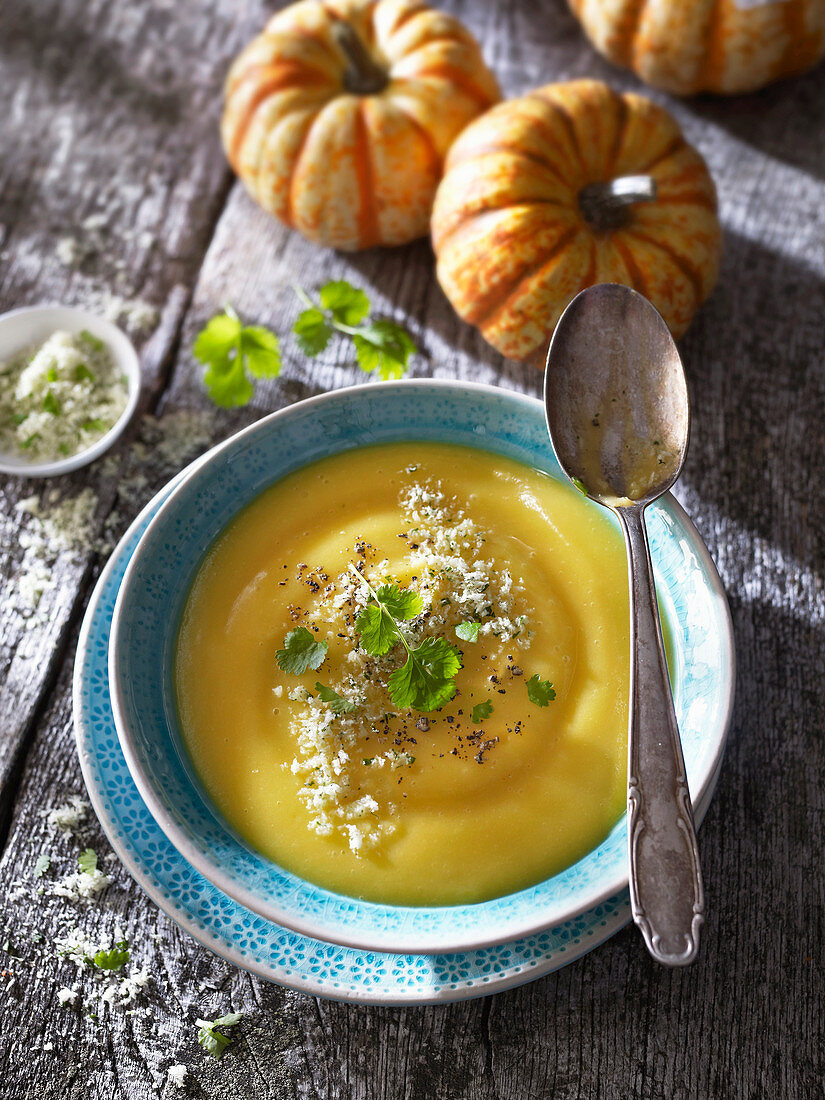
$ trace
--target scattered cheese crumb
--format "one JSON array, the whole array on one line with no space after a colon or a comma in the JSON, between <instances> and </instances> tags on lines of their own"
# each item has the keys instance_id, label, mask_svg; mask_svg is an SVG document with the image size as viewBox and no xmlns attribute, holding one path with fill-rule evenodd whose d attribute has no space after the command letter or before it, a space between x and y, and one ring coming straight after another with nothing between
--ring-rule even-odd
<instances>
[{"instance_id":1,"label":"scattered cheese crumb","mask_svg":"<svg viewBox=\"0 0 825 1100\"><path fill-rule=\"evenodd\" d=\"M77 238L72 236L63 236L57 243L55 249L55 253L60 263L67 267L75 267L84 257L85 252Z\"/></svg>"},{"instance_id":2,"label":"scattered cheese crumb","mask_svg":"<svg viewBox=\"0 0 825 1100\"><path fill-rule=\"evenodd\" d=\"M90 901L115 881L98 868L89 871L81 870L69 874L62 879L52 884L50 892L56 896L64 897L73 901Z\"/></svg>"},{"instance_id":3,"label":"scattered cheese crumb","mask_svg":"<svg viewBox=\"0 0 825 1100\"><path fill-rule=\"evenodd\" d=\"M15 507L16 511L32 518L19 535L18 541L24 553L16 581L16 589L11 589L6 598L24 619L27 630L50 622L48 614L38 611L38 605L44 595L55 587L53 567L59 556L64 553L76 555L88 546L93 518L99 502L94 492L87 487L75 496L61 499L59 490L52 490L41 498L34 496L19 501Z\"/></svg>"},{"instance_id":4,"label":"scattered cheese crumb","mask_svg":"<svg viewBox=\"0 0 825 1100\"><path fill-rule=\"evenodd\" d=\"M131 1003L143 988L147 985L151 978L148 969L134 969L131 974L121 980L119 991L119 1003L123 1005Z\"/></svg>"},{"instance_id":5,"label":"scattered cheese crumb","mask_svg":"<svg viewBox=\"0 0 825 1100\"><path fill-rule=\"evenodd\" d=\"M109 320L116 324L122 324L134 335L143 335L149 332L157 326L159 319L159 312L155 307L140 299L127 299L109 294L103 301L103 315Z\"/></svg>"},{"instance_id":6,"label":"scattered cheese crumb","mask_svg":"<svg viewBox=\"0 0 825 1100\"><path fill-rule=\"evenodd\" d=\"M179 1088L184 1087L186 1079L188 1075L188 1067L184 1064L176 1064L169 1066L167 1072L167 1077L170 1082Z\"/></svg>"},{"instance_id":7,"label":"scattered cheese crumb","mask_svg":"<svg viewBox=\"0 0 825 1100\"><path fill-rule=\"evenodd\" d=\"M50 830L60 832L68 836L73 836L75 831L86 818L89 804L78 796L72 795L68 802L56 808L40 811L40 816L46 818L46 823Z\"/></svg>"},{"instance_id":8,"label":"scattered cheese crumb","mask_svg":"<svg viewBox=\"0 0 825 1100\"><path fill-rule=\"evenodd\" d=\"M77 999L78 994L76 989L63 986L57 993L57 1000L60 1005L73 1004Z\"/></svg>"}]
</instances>

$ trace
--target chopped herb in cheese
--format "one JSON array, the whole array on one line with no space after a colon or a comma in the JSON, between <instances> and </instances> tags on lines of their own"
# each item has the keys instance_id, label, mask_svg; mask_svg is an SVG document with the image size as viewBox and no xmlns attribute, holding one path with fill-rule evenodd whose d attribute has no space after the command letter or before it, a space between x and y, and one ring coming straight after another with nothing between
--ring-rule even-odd
<instances>
[{"instance_id":1,"label":"chopped herb in cheese","mask_svg":"<svg viewBox=\"0 0 825 1100\"><path fill-rule=\"evenodd\" d=\"M58 330L39 346L29 348L0 363L0 450L15 454L32 462L58 460L86 450L112 427L127 407L129 387L107 344L87 332L74 333Z\"/></svg>"}]
</instances>

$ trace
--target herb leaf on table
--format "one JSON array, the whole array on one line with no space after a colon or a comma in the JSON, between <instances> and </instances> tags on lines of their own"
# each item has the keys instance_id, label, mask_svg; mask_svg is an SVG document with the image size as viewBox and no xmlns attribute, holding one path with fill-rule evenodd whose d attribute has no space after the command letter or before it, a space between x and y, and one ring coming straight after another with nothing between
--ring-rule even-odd
<instances>
[{"instance_id":1,"label":"herb leaf on table","mask_svg":"<svg viewBox=\"0 0 825 1100\"><path fill-rule=\"evenodd\" d=\"M336 331L351 339L359 366L367 373L376 372L383 379L400 378L406 372L410 356L418 349L407 331L394 321L385 318L370 319L370 300L363 290L354 287L345 280L338 280L326 284L319 289L317 303L299 286L294 289L307 307L296 320L293 331L300 348L311 358L325 350Z\"/></svg>"},{"instance_id":2,"label":"herb leaf on table","mask_svg":"<svg viewBox=\"0 0 825 1100\"><path fill-rule=\"evenodd\" d=\"M264 326L245 326L232 308L227 306L224 313L213 317L199 333L193 346L193 353L197 359L206 365L203 380L210 397L215 404L222 407L234 407L247 405L255 390L249 376L256 379L277 377L282 366L278 337Z\"/></svg>"},{"instance_id":3,"label":"herb leaf on table","mask_svg":"<svg viewBox=\"0 0 825 1100\"><path fill-rule=\"evenodd\" d=\"M93 958L94 965L100 969L109 970L120 970L130 959L130 949L127 940L119 940L111 950L100 950L96 952Z\"/></svg>"},{"instance_id":4,"label":"herb leaf on table","mask_svg":"<svg viewBox=\"0 0 825 1100\"><path fill-rule=\"evenodd\" d=\"M229 1029L237 1025L243 1018L243 1013L230 1013L211 1021L198 1019L194 1022L198 1028L197 1042L215 1059L219 1060L225 1050L232 1042L232 1038L215 1029L219 1027Z\"/></svg>"}]
</instances>

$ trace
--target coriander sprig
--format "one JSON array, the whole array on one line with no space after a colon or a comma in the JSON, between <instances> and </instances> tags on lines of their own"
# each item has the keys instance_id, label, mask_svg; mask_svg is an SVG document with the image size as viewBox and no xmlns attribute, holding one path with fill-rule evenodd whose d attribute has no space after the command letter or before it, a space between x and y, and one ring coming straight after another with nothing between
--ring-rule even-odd
<instances>
[{"instance_id":1,"label":"coriander sprig","mask_svg":"<svg viewBox=\"0 0 825 1100\"><path fill-rule=\"evenodd\" d=\"M447 703L456 692L455 676L462 667L461 653L443 638L426 638L416 647L411 646L401 627L401 623L416 617L424 607L421 598L414 593L404 591L393 584L382 585L376 590L350 562L349 569L368 589L375 603L369 605L360 613L356 622L364 649L372 656L382 656L395 644L401 643L407 652L406 663L389 676L387 687L394 704L401 709L411 708L425 712L436 710Z\"/></svg>"},{"instance_id":2,"label":"coriander sprig","mask_svg":"<svg viewBox=\"0 0 825 1100\"><path fill-rule=\"evenodd\" d=\"M376 371L383 380L399 378L406 372L410 356L417 351L415 343L403 327L388 319L373 319L369 316L371 304L363 290L354 287L344 279L328 283L319 289L317 303L299 285L293 288L307 308L297 318L293 330L299 346L308 356L315 357L327 348L335 332L351 338L359 366L367 373Z\"/></svg>"},{"instance_id":3,"label":"coriander sprig","mask_svg":"<svg viewBox=\"0 0 825 1100\"><path fill-rule=\"evenodd\" d=\"M204 383L214 404L223 407L245 406L253 396L254 388L250 376L257 379L277 377L282 366L278 337L266 327L244 325L233 308L227 304L224 313L214 316L199 333L193 346L193 355L208 367L204 374Z\"/></svg>"}]
</instances>

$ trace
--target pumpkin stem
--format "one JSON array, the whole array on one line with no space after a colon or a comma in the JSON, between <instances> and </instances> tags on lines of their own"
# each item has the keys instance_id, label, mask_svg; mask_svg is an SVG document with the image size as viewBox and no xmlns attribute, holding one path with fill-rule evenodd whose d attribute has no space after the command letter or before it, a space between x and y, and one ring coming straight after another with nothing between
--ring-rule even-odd
<instances>
[{"instance_id":1,"label":"pumpkin stem","mask_svg":"<svg viewBox=\"0 0 825 1100\"><path fill-rule=\"evenodd\" d=\"M344 85L348 92L359 95L371 95L379 93L387 86L389 79L386 71L374 61L363 41L351 25L340 19L335 19L332 25L332 32L337 44L345 55L348 63L343 78Z\"/></svg>"},{"instance_id":2,"label":"pumpkin stem","mask_svg":"<svg viewBox=\"0 0 825 1100\"><path fill-rule=\"evenodd\" d=\"M619 177L607 182L590 184L581 189L578 196L579 207L585 220L596 230L605 230L621 228L626 225L629 219L629 207L635 203L655 201L657 194L657 184L653 177L644 175Z\"/></svg>"}]
</instances>

